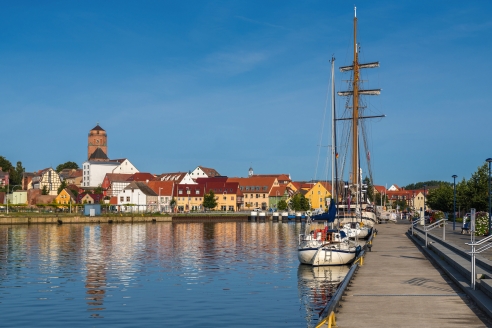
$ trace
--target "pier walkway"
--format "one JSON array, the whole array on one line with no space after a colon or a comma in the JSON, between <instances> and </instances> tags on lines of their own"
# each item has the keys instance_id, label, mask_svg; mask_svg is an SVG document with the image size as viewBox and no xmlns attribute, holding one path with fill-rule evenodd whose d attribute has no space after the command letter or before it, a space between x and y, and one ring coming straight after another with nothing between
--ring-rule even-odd
<instances>
[{"instance_id":1,"label":"pier walkway","mask_svg":"<svg viewBox=\"0 0 492 328\"><path fill-rule=\"evenodd\" d=\"M465 278L461 278L460 284L466 284L459 287L456 281L447 274L432 257L427 254L428 250L423 248L423 243L416 238L406 234L410 226L406 221L396 224L392 223L377 225L378 234L373 243L372 252L368 252L364 260L364 264L357 272L349 288L346 292L336 317L336 327L492 327L492 321L470 296L462 289L467 287ZM486 296L479 301L492 303ZM456 236L457 240L462 237Z\"/></svg>"}]
</instances>

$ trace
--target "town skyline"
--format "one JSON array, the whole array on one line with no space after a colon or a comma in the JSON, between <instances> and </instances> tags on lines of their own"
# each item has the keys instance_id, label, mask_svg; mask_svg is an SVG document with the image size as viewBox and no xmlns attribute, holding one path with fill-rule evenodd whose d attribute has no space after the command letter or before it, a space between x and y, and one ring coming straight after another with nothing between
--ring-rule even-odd
<instances>
[{"instance_id":1,"label":"town skyline","mask_svg":"<svg viewBox=\"0 0 492 328\"><path fill-rule=\"evenodd\" d=\"M334 54L337 67L350 64L353 4L314 1L307 5L298 3L263 4L240 1L234 4L207 1L191 6L184 3L125 3L115 6L88 2L82 5L56 2L5 5L0 25L5 32L1 48L0 103L4 122L2 155L13 162L20 160L29 172L71 161L80 165L85 159L85 138L88 128L99 122L109 133L109 157L130 159L140 170L150 172L174 172L202 165L216 168L226 176L245 176L250 166L258 173L287 173L297 180L326 180L322 169L315 169L329 76L329 60ZM488 123L492 117L488 107L492 99L486 88L491 64L487 57L492 24L489 14L492 4L487 1L432 3L376 1L370 4L356 4L362 61L380 61L381 67L363 77L371 86L383 88L380 97L368 100L374 114L386 114L386 118L373 122L369 130L375 184L406 184L431 180L451 181L455 173L458 181L467 178L492 155L481 140L487 140ZM344 76L337 71L337 90L345 89ZM481 63L480 69L469 69L469 63ZM345 100L337 98L337 108L343 109Z\"/></svg>"}]
</instances>

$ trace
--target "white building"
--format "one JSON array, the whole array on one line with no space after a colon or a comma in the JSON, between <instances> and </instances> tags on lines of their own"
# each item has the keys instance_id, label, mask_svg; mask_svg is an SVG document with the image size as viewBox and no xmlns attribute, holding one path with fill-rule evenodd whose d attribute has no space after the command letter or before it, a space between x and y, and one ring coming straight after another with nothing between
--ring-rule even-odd
<instances>
[{"instance_id":1,"label":"white building","mask_svg":"<svg viewBox=\"0 0 492 328\"><path fill-rule=\"evenodd\" d=\"M82 180L81 188L95 188L101 186L102 183L107 173L132 174L139 172L133 164L129 160L125 159L116 159L118 160L102 161L87 161L82 164L83 173Z\"/></svg>"},{"instance_id":2,"label":"white building","mask_svg":"<svg viewBox=\"0 0 492 328\"><path fill-rule=\"evenodd\" d=\"M191 178L194 179L201 178L205 178L219 176L221 175L215 169L211 168L207 168L202 166L199 166L193 170L190 174Z\"/></svg>"},{"instance_id":3,"label":"white building","mask_svg":"<svg viewBox=\"0 0 492 328\"><path fill-rule=\"evenodd\" d=\"M158 211L158 207L157 205L158 199L158 195L149 187L145 183L141 182L132 182L120 192L118 193L117 198L118 204L121 211L126 212L151 212Z\"/></svg>"},{"instance_id":4,"label":"white building","mask_svg":"<svg viewBox=\"0 0 492 328\"><path fill-rule=\"evenodd\" d=\"M158 181L172 181L176 183L174 184L197 184L193 179L190 174L191 173L180 172L176 172L178 173L164 173L160 175L157 177Z\"/></svg>"}]
</instances>

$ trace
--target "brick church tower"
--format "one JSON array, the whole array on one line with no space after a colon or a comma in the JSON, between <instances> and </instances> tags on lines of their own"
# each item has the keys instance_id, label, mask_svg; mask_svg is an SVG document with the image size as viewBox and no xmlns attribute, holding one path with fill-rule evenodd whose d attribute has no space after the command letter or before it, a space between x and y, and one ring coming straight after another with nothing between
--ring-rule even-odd
<instances>
[{"instance_id":1,"label":"brick church tower","mask_svg":"<svg viewBox=\"0 0 492 328\"><path fill-rule=\"evenodd\" d=\"M97 124L89 133L88 138L88 160L93 161L108 161L109 159L107 155L107 136L106 131Z\"/></svg>"}]
</instances>

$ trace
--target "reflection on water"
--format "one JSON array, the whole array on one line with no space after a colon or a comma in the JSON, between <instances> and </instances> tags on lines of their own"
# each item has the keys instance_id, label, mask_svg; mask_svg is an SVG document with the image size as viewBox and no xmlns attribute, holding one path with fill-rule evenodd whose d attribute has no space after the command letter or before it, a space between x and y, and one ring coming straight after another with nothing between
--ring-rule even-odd
<instances>
[{"instance_id":1,"label":"reflection on water","mask_svg":"<svg viewBox=\"0 0 492 328\"><path fill-rule=\"evenodd\" d=\"M228 223L157 223L132 224L0 226L0 310L2 314L2 326L88 326L109 325L144 326L254 326L284 327L289 326L312 326L317 319L313 314L327 302L332 282L343 275L342 269L336 272L323 268L302 267L298 265L296 246L301 224L232 222Z\"/></svg>"},{"instance_id":2,"label":"reflection on water","mask_svg":"<svg viewBox=\"0 0 492 328\"><path fill-rule=\"evenodd\" d=\"M306 311L306 316L309 327L311 323L315 325L316 321L340 283L341 283L347 274L350 268L348 265L338 266L324 266L314 267L307 265L299 264L297 273L298 277L299 294L302 304Z\"/></svg>"}]
</instances>

